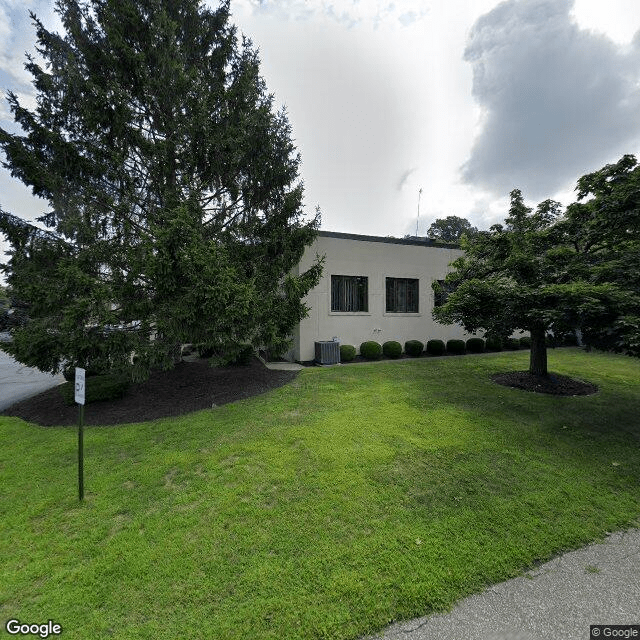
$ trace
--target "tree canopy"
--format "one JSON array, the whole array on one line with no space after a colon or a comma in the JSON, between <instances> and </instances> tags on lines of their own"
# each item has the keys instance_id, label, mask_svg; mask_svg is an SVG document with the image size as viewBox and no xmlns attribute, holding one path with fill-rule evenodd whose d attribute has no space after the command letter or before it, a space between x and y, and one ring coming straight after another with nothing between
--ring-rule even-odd
<instances>
[{"instance_id":1,"label":"tree canopy","mask_svg":"<svg viewBox=\"0 0 640 640\"><path fill-rule=\"evenodd\" d=\"M597 277L598 267L596 263L585 259L587 252L576 249L573 231L580 226L576 210L570 216L562 216L559 203L549 200L540 203L535 212L525 206L521 192L517 189L511 192L510 211L504 225L493 225L489 231L481 231L471 240L461 242L466 254L453 263L453 270L445 279L445 286L450 292L444 304L434 309L433 316L438 322L462 324L468 333L483 330L488 334L508 336L518 329L531 333L530 374L548 375L545 336L550 329L557 335L580 327L586 331L593 325L603 326L610 323L625 307L629 292L627 287L609 277ZM442 291L442 286L435 283L433 288ZM593 210L593 204L588 204L588 210Z\"/></svg>"},{"instance_id":2,"label":"tree canopy","mask_svg":"<svg viewBox=\"0 0 640 640\"><path fill-rule=\"evenodd\" d=\"M601 309L582 318L580 325L586 341L595 347L640 357L640 166L633 155L625 155L615 164L607 165L598 171L583 176L577 183L578 201L568 206L564 223L567 235L571 238L574 249L589 271L592 282L599 284L610 283L625 294L615 306Z\"/></svg>"},{"instance_id":3,"label":"tree canopy","mask_svg":"<svg viewBox=\"0 0 640 640\"><path fill-rule=\"evenodd\" d=\"M444 242L448 242L452 243L459 242L464 233L468 237L472 237L478 232L477 228L472 226L469 220L453 215L444 218L436 219L430 226L427 232L428 237Z\"/></svg>"},{"instance_id":4,"label":"tree canopy","mask_svg":"<svg viewBox=\"0 0 640 640\"><path fill-rule=\"evenodd\" d=\"M13 331L13 344L5 346L19 361L53 373L67 364L94 370L127 369L135 352L134 378L144 378L154 366L170 367L180 343L203 343L228 352L244 342L282 350L294 325L308 312L301 299L320 279L321 259L302 275L291 274L319 227L319 214L305 222L302 209L303 187L298 177L300 158L294 147L285 109L276 111L259 72L259 58L249 39L239 39L230 19L228 0L213 11L197 0L58 0L56 7L66 33L50 33L33 13L38 53L44 63L28 57L26 68L32 74L38 106L30 112L11 91L7 99L21 135L0 129L0 146L6 159L3 165L49 204L49 211L39 219L46 231L0 209L0 229L11 242L10 260L3 267L13 294L29 309L26 325Z\"/></svg>"}]
</instances>

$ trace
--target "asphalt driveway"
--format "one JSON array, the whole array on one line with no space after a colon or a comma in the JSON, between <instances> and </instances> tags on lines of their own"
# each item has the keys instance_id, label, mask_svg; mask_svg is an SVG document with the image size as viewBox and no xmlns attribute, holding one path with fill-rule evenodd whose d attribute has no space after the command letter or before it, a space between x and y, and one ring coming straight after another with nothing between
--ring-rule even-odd
<instances>
[{"instance_id":1,"label":"asphalt driveway","mask_svg":"<svg viewBox=\"0 0 640 640\"><path fill-rule=\"evenodd\" d=\"M19 401L58 385L65 381L61 373L55 376L40 372L39 370L27 367L15 361L11 356L0 350L0 410L4 410Z\"/></svg>"}]
</instances>

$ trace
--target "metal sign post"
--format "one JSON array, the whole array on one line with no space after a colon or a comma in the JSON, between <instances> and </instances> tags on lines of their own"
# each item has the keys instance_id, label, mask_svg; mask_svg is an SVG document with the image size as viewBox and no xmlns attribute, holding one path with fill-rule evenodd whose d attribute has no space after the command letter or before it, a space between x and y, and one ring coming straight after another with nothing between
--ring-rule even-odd
<instances>
[{"instance_id":1,"label":"metal sign post","mask_svg":"<svg viewBox=\"0 0 640 640\"><path fill-rule=\"evenodd\" d=\"M85 393L85 369L76 367L75 372L75 401L79 406L79 418L78 441L78 482L79 500L82 501L84 497L83 468L83 427L84 415Z\"/></svg>"}]
</instances>

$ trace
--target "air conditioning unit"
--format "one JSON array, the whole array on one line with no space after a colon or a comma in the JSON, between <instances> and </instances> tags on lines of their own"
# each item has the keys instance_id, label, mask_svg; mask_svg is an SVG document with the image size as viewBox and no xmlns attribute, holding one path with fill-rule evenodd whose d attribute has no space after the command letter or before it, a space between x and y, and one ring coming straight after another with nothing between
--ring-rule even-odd
<instances>
[{"instance_id":1,"label":"air conditioning unit","mask_svg":"<svg viewBox=\"0 0 640 640\"><path fill-rule=\"evenodd\" d=\"M340 343L337 341L315 341L315 361L321 365L327 365L338 364L340 361Z\"/></svg>"}]
</instances>

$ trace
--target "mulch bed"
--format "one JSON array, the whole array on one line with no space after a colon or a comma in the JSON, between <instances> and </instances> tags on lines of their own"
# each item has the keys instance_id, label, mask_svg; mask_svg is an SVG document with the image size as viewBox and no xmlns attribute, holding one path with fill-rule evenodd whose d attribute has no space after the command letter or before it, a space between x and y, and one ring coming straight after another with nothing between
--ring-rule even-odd
<instances>
[{"instance_id":1,"label":"mulch bed","mask_svg":"<svg viewBox=\"0 0 640 640\"><path fill-rule=\"evenodd\" d=\"M531 392L542 393L563 396L579 396L595 394L599 388L595 385L557 374L550 374L546 376L536 376L531 374L527 371L515 371L504 373L491 375L491 379L498 384Z\"/></svg>"},{"instance_id":2,"label":"mulch bed","mask_svg":"<svg viewBox=\"0 0 640 640\"><path fill-rule=\"evenodd\" d=\"M146 421L166 417L177 416L255 396L289 383L298 375L297 371L269 370L257 358L248 366L236 366L213 368L205 358L189 362L181 362L172 370L164 372L154 372L146 382L132 385L124 398L110 401L90 403L85 410L85 425L110 425ZM4 416L13 416L44 426L66 426L78 424L78 409L76 405L68 406L64 403L58 388L54 388L15 404L0 413ZM595 385L556 374L541 377L532 375L524 370L492 375L492 380L499 384L528 391L564 396L589 395L599 391Z\"/></svg>"},{"instance_id":3,"label":"mulch bed","mask_svg":"<svg viewBox=\"0 0 640 640\"><path fill-rule=\"evenodd\" d=\"M85 425L112 425L133 422L139 422L180 415L232 402L263 393L291 382L297 375L298 371L285 371L269 370L256 358L249 366L211 367L207 359L190 362L180 362L172 371L154 372L146 382L132 385L124 398L87 404L85 408ZM30 422L45 426L78 424L78 406L65 406L58 388L52 388L38 395L15 404L0 413L5 416L15 416Z\"/></svg>"}]
</instances>

